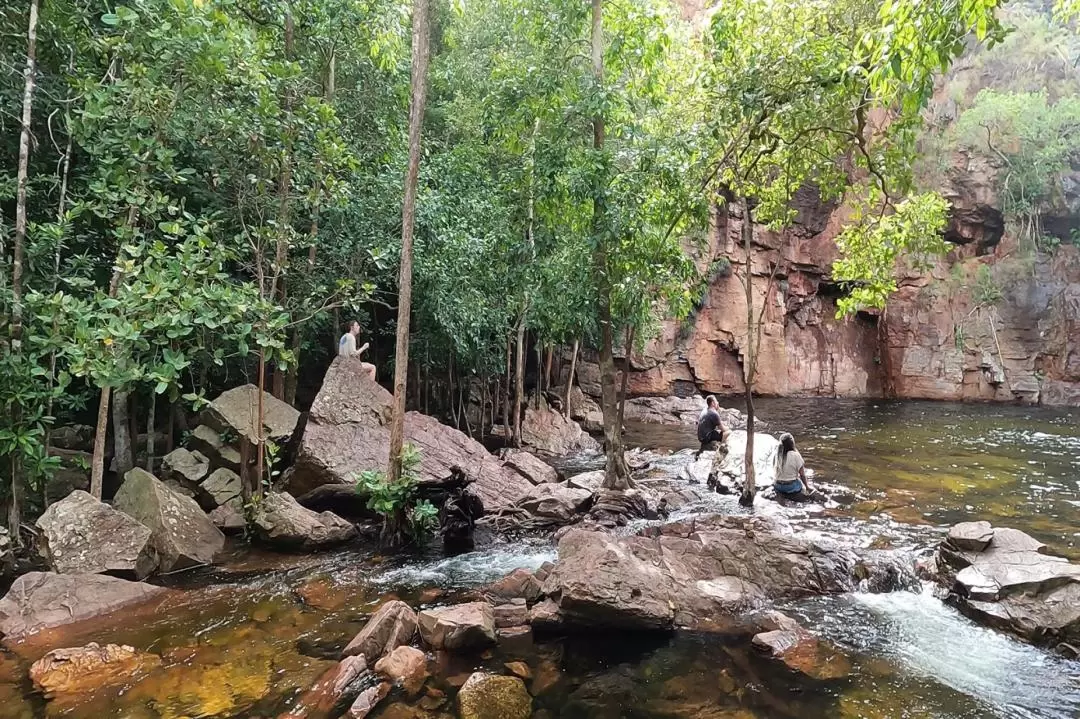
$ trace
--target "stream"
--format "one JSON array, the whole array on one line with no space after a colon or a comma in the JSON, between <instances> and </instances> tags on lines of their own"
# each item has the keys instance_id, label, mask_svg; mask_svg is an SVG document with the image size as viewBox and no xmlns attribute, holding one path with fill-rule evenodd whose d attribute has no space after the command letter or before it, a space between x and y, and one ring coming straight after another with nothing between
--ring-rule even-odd
<instances>
[{"instance_id":1,"label":"stream","mask_svg":"<svg viewBox=\"0 0 1080 719\"><path fill-rule=\"evenodd\" d=\"M438 657L432 685L450 700L406 700L394 693L370 716L391 719L453 718L452 696L473 670L484 667L501 672L509 660L529 664L536 717L571 719L771 719L775 717L862 719L1077 719L1080 715L1080 665L971 623L927 591L879 595L855 594L796 602L780 607L838 649L834 676L812 679L760 655L743 639L697 633L657 636L622 634L506 642L482 657ZM235 551L221 566L171 578L178 591L160 601L64 632L68 647L92 641L126 644L161 656L161 665L91 695L47 702L33 691L26 674L30 663L56 645L43 635L0 654L0 718L44 717L162 719L278 716L333 663L376 606L393 596L422 608L469 598L476 589L519 567L535 568L557 556L549 539L496 543L474 553L446 559L432 554L404 559L351 549L321 555L285 556L254 550ZM768 432L792 431L817 483L843 499L837 506L784 508L760 498L756 510L780 514L799 534L835 537L858 544L928 554L951 524L972 518L1027 531L1059 554L1080 560L1080 413L1076 410L907 402L782 399L756 402ZM676 475L697 445L692 427L628 426L628 444L659 451L649 471ZM733 497L717 495L679 512L742 512ZM563 470L595 468L595 459L585 456L564 462Z\"/></svg>"}]
</instances>

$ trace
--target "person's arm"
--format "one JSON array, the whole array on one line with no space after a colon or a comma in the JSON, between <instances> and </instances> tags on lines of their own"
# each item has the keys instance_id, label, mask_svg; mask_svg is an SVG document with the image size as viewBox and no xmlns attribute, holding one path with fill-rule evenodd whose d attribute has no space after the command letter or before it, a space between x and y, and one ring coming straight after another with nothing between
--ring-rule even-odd
<instances>
[{"instance_id":1,"label":"person's arm","mask_svg":"<svg viewBox=\"0 0 1080 719\"><path fill-rule=\"evenodd\" d=\"M362 346L357 349L355 353L356 356L360 356L369 349L369 343L365 342Z\"/></svg>"},{"instance_id":2,"label":"person's arm","mask_svg":"<svg viewBox=\"0 0 1080 719\"><path fill-rule=\"evenodd\" d=\"M799 464L798 475L804 486L807 491L814 491L807 477L805 469L805 464L800 453L799 458Z\"/></svg>"}]
</instances>

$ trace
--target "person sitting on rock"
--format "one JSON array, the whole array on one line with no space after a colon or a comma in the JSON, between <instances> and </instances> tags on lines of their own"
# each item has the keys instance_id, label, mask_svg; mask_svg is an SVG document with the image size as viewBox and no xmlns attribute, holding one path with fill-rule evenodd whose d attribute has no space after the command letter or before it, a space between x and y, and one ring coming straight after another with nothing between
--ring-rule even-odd
<instances>
[{"instance_id":1,"label":"person sitting on rock","mask_svg":"<svg viewBox=\"0 0 1080 719\"><path fill-rule=\"evenodd\" d=\"M357 349L356 342L361 330L358 321L353 320L350 324L347 332L343 334L339 342L338 353L338 357L353 357L360 358L369 347L369 343L365 343ZM364 372L373 382L376 377L376 369L374 365L363 361L361 365Z\"/></svg>"},{"instance_id":2,"label":"person sitting on rock","mask_svg":"<svg viewBox=\"0 0 1080 719\"><path fill-rule=\"evenodd\" d=\"M715 449L718 443L722 445L726 443L728 432L724 426L720 415L718 402L715 396L710 395L706 399L706 407L699 416L697 423L697 436L700 443L700 447L695 456L697 460L706 449Z\"/></svg>"},{"instance_id":3,"label":"person sitting on rock","mask_svg":"<svg viewBox=\"0 0 1080 719\"><path fill-rule=\"evenodd\" d=\"M808 501L821 499L823 495L812 487L807 478L804 459L796 448L793 436L789 433L783 433L779 438L779 444L776 457L776 474L774 482L774 489L778 498L797 501Z\"/></svg>"}]
</instances>

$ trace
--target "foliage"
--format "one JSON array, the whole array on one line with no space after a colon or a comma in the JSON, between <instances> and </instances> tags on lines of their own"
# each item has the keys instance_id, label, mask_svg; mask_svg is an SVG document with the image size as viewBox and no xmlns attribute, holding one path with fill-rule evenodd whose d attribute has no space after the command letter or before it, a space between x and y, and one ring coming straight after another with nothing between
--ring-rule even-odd
<instances>
[{"instance_id":1,"label":"foliage","mask_svg":"<svg viewBox=\"0 0 1080 719\"><path fill-rule=\"evenodd\" d=\"M423 543L438 526L437 508L427 500L417 498L420 458L418 450L412 444L405 444L402 454L402 467L400 479L394 482L388 481L386 474L380 470L365 470L356 479L357 492L367 497L367 507L384 518L384 523L390 523L394 517L404 517L410 537L417 543Z\"/></svg>"},{"instance_id":2,"label":"foliage","mask_svg":"<svg viewBox=\"0 0 1080 719\"><path fill-rule=\"evenodd\" d=\"M981 264L977 272L975 284L973 291L973 296L976 302L980 306L992 306L1000 302L1003 297L1002 291L995 280L988 265Z\"/></svg>"}]
</instances>

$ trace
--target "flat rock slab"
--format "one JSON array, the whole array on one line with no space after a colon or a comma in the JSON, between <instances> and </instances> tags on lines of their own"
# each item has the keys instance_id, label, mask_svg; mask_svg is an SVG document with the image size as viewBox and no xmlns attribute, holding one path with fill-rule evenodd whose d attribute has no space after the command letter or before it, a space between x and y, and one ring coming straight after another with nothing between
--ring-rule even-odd
<instances>
[{"instance_id":1,"label":"flat rock slab","mask_svg":"<svg viewBox=\"0 0 1080 719\"><path fill-rule=\"evenodd\" d=\"M435 649L444 649L454 651L465 651L485 648L496 643L496 630L494 612L492 606L485 602L474 602L442 608L423 611L418 614L418 620L421 636L428 645Z\"/></svg>"},{"instance_id":2,"label":"flat rock slab","mask_svg":"<svg viewBox=\"0 0 1080 719\"><path fill-rule=\"evenodd\" d=\"M18 640L37 632L102 616L164 595L168 591L160 587L97 574L60 574L41 572L31 572L17 578L8 592L0 602L0 632L6 640Z\"/></svg>"},{"instance_id":3,"label":"flat rock slab","mask_svg":"<svg viewBox=\"0 0 1080 719\"><path fill-rule=\"evenodd\" d=\"M242 489L241 477L235 472L225 467L221 467L215 470L200 483L198 494L201 506L209 511L226 504L241 497Z\"/></svg>"},{"instance_id":4,"label":"flat rock slab","mask_svg":"<svg viewBox=\"0 0 1080 719\"><path fill-rule=\"evenodd\" d=\"M518 449L508 449L499 454L508 467L512 468L535 485L559 482L558 472L553 467L529 452Z\"/></svg>"},{"instance_id":5,"label":"flat rock slab","mask_svg":"<svg viewBox=\"0 0 1080 719\"><path fill-rule=\"evenodd\" d=\"M52 504L37 521L36 525L41 531L39 538L39 549L51 569L61 574L85 574L108 573L144 578L158 567L158 556L151 540L152 530L136 519L96 499L87 492L76 490L59 502Z\"/></svg>"},{"instance_id":6,"label":"flat rock slab","mask_svg":"<svg viewBox=\"0 0 1080 719\"><path fill-rule=\"evenodd\" d=\"M960 550L965 551L981 552L987 548L994 536L994 532L989 522L984 521L958 523L950 529L948 535L948 542Z\"/></svg>"},{"instance_id":7,"label":"flat rock slab","mask_svg":"<svg viewBox=\"0 0 1080 719\"><path fill-rule=\"evenodd\" d=\"M572 522L589 509L594 500L594 492L565 484L541 484L532 488L516 505L537 519L548 520L554 523L563 524Z\"/></svg>"},{"instance_id":8,"label":"flat rock slab","mask_svg":"<svg viewBox=\"0 0 1080 719\"><path fill-rule=\"evenodd\" d=\"M166 572L204 564L211 564L224 547L225 537L193 499L173 491L145 470L135 468L126 473L124 481L114 500L116 508L135 518L151 530L151 541L158 555L160 571Z\"/></svg>"}]
</instances>

